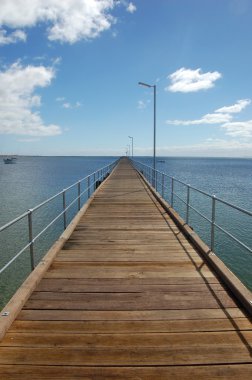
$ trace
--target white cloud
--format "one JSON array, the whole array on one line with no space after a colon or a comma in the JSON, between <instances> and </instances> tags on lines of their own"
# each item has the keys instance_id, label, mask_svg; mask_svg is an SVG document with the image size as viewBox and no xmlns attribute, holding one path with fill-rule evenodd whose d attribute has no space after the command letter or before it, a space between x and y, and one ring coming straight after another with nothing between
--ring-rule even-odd
<instances>
[{"instance_id":1,"label":"white cloud","mask_svg":"<svg viewBox=\"0 0 252 380\"><path fill-rule=\"evenodd\" d=\"M129 13L134 13L137 9L135 5L131 2L130 2L127 7L128 8L126 8Z\"/></svg>"},{"instance_id":2,"label":"white cloud","mask_svg":"<svg viewBox=\"0 0 252 380\"><path fill-rule=\"evenodd\" d=\"M62 57L57 57L52 59L52 64L55 66L59 65L61 63L62 59Z\"/></svg>"},{"instance_id":3,"label":"white cloud","mask_svg":"<svg viewBox=\"0 0 252 380\"><path fill-rule=\"evenodd\" d=\"M174 146L170 147L157 149L157 153L160 155L165 155L194 156L205 156L212 157L216 156L225 157L241 157L245 156L250 157L252 156L252 143L248 142L237 141L236 139L232 139L228 140L224 139L216 139L210 138L200 143L189 145Z\"/></svg>"},{"instance_id":4,"label":"white cloud","mask_svg":"<svg viewBox=\"0 0 252 380\"><path fill-rule=\"evenodd\" d=\"M69 103L71 102L66 101L66 98L64 97L57 97L56 100L57 102L62 103L62 105L61 103L62 108L68 109L72 109L81 107L82 106L81 102L77 101L73 104Z\"/></svg>"},{"instance_id":5,"label":"white cloud","mask_svg":"<svg viewBox=\"0 0 252 380\"><path fill-rule=\"evenodd\" d=\"M209 138L199 143L183 145L161 146L157 147L156 152L158 156L183 156L185 157L190 156L203 157L201 156L212 157L252 157L252 143L247 141L239 141L236 139L219 139ZM136 155L153 155L153 147L144 148L140 148L136 146L134 149Z\"/></svg>"},{"instance_id":6,"label":"white cloud","mask_svg":"<svg viewBox=\"0 0 252 380\"><path fill-rule=\"evenodd\" d=\"M204 115L202 118L194 120L167 120L166 123L173 125L187 125L220 124L220 127L225 130L226 135L239 138L252 138L252 120L242 121L233 121L234 116L233 114L240 112L251 103L251 99L243 99L237 101L234 105L230 106L225 106L216 110L214 113Z\"/></svg>"},{"instance_id":7,"label":"white cloud","mask_svg":"<svg viewBox=\"0 0 252 380\"><path fill-rule=\"evenodd\" d=\"M53 136L61 133L60 127L56 125L44 125L43 121L38 111L34 112L33 107L39 107L41 103L41 96L34 94L35 90L40 87L46 87L50 85L55 74L53 68L41 66L29 66L23 67L18 61L4 71L0 71L0 134L12 134L32 136Z\"/></svg>"},{"instance_id":8,"label":"white cloud","mask_svg":"<svg viewBox=\"0 0 252 380\"><path fill-rule=\"evenodd\" d=\"M20 1L14 0L1 0L0 5L0 26L6 26L13 29L18 28L22 28L33 27L38 24L45 23L47 26L47 31L49 40L54 41L73 43L83 39L92 39L98 36L103 32L107 30L116 22L116 18L111 14L112 10L118 5L123 4L121 1L117 2L113 0L24 0ZM127 3L127 10L132 13L136 10L133 3Z\"/></svg>"},{"instance_id":9,"label":"white cloud","mask_svg":"<svg viewBox=\"0 0 252 380\"><path fill-rule=\"evenodd\" d=\"M234 137L243 138L251 138L252 136L252 120L247 120L249 121L232 122L226 123L221 126L225 131L227 135Z\"/></svg>"},{"instance_id":10,"label":"white cloud","mask_svg":"<svg viewBox=\"0 0 252 380\"><path fill-rule=\"evenodd\" d=\"M185 92L183 93L191 92L195 92L208 89L214 87L214 82L218 79L220 79L222 75L218 71L212 72L202 73L202 70L199 68L195 70L188 69L182 68L167 77L171 80L171 85L165 88L166 91L177 92Z\"/></svg>"},{"instance_id":11,"label":"white cloud","mask_svg":"<svg viewBox=\"0 0 252 380\"><path fill-rule=\"evenodd\" d=\"M207 114L202 117L202 118L194 120L167 120L166 122L167 124L176 125L190 125L213 124L219 124L226 123L226 125L235 124L230 122L233 120L233 113L238 113L240 112L247 106L251 103L251 99L241 99L243 100L238 100L234 105L230 106L225 106L216 110L214 113Z\"/></svg>"},{"instance_id":12,"label":"white cloud","mask_svg":"<svg viewBox=\"0 0 252 380\"><path fill-rule=\"evenodd\" d=\"M129 2L126 0L118 0L117 3L119 5L121 5L125 7L126 11L130 13L134 13L137 9L135 5L136 4L131 3L133 2Z\"/></svg>"},{"instance_id":13,"label":"white cloud","mask_svg":"<svg viewBox=\"0 0 252 380\"><path fill-rule=\"evenodd\" d=\"M227 122L231 120L232 118L232 116L228 114L224 114L220 113L221 114L215 113L211 113L213 114L207 114L202 117L202 118L194 120L167 120L166 122L167 124L176 125L192 125L211 124L217 124Z\"/></svg>"},{"instance_id":14,"label":"white cloud","mask_svg":"<svg viewBox=\"0 0 252 380\"><path fill-rule=\"evenodd\" d=\"M251 103L251 100L249 99L241 99L243 100L238 100L234 105L228 106L223 107L216 110L215 112L224 113L238 113L240 112Z\"/></svg>"},{"instance_id":15,"label":"white cloud","mask_svg":"<svg viewBox=\"0 0 252 380\"><path fill-rule=\"evenodd\" d=\"M147 106L146 102L145 102L141 100L139 100L137 106L138 109L145 109Z\"/></svg>"},{"instance_id":16,"label":"white cloud","mask_svg":"<svg viewBox=\"0 0 252 380\"><path fill-rule=\"evenodd\" d=\"M13 32L9 34L7 34L6 30L2 29L0 31L0 45L5 45L20 42L20 41L25 42L27 37L25 32L21 30L18 29Z\"/></svg>"},{"instance_id":17,"label":"white cloud","mask_svg":"<svg viewBox=\"0 0 252 380\"><path fill-rule=\"evenodd\" d=\"M25 138L23 139L18 139L18 142L31 143L33 143L39 141L41 140L37 138Z\"/></svg>"},{"instance_id":18,"label":"white cloud","mask_svg":"<svg viewBox=\"0 0 252 380\"><path fill-rule=\"evenodd\" d=\"M67 103L63 103L62 106L63 108L67 109L71 108L71 107L70 103L66 102Z\"/></svg>"}]
</instances>

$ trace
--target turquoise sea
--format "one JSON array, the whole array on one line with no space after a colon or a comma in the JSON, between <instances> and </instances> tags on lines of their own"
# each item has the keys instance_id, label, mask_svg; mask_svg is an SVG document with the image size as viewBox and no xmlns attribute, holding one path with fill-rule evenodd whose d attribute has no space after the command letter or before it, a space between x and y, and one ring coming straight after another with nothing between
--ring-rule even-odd
<instances>
[{"instance_id":1,"label":"turquoise sea","mask_svg":"<svg viewBox=\"0 0 252 380\"><path fill-rule=\"evenodd\" d=\"M16 164L6 165L0 160L0 227L4 224L53 195L96 170L114 161L117 157L18 157ZM248 210L252 211L252 159L202 158L158 157L163 162L157 162L157 169L181 180L195 187ZM252 258L250 254L226 237L220 232L216 233L215 251L246 285L252 290ZM252 244L252 227L251 218L229 208L217 202L216 207L216 222L240 239L251 248ZM4 305L30 271L30 261L28 250L0 277L0 306ZM7 231L0 234L0 268L28 242L28 231L27 218L12 227ZM62 210L62 198L60 197L36 212L34 216L34 233L38 233L56 214ZM63 217L54 226L49 229L45 236L35 243L35 259L37 263L63 230ZM210 225L191 210L189 219L189 223L208 245L210 241ZM191 204L205 214L210 217L211 207L209 199L197 193L191 193ZM175 199L174 207L185 217L185 207L179 199ZM176 184L175 191L185 200L186 194L185 189L182 185ZM136 157L136 159L148 165L152 166L152 157ZM67 196L68 205L77 194L77 189L72 189ZM68 213L68 223L77 210L77 204ZM170 185L167 179L166 197L170 200ZM86 196L82 196L82 204L86 201Z\"/></svg>"}]
</instances>

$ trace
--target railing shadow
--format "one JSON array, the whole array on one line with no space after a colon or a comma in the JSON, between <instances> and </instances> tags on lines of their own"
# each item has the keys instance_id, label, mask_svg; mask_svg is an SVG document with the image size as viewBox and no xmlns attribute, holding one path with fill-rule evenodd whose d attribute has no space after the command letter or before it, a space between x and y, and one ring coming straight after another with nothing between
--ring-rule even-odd
<instances>
[{"instance_id":1,"label":"railing shadow","mask_svg":"<svg viewBox=\"0 0 252 380\"><path fill-rule=\"evenodd\" d=\"M161 213L166 223L169 227L173 233L181 247L191 262L205 284L207 288L216 301L218 305L228 319L237 335L248 351L249 354L252 358L252 349L251 345L246 338L242 333L239 327L233 318L228 311L223 303L214 290L211 286L207 279L202 272L202 268L205 266L213 272L223 287L227 292L230 297L234 302L242 311L249 321L252 321L251 317L247 315L246 311L244 310L242 306L237 299L233 297L229 290L223 282L219 275L206 263L204 258L201 254L196 248L192 246L195 250L195 251L203 261L199 266L196 262L179 237L180 236L184 236L182 231L175 231L179 228L172 223L164 216L169 214L165 210L164 213Z\"/></svg>"}]
</instances>

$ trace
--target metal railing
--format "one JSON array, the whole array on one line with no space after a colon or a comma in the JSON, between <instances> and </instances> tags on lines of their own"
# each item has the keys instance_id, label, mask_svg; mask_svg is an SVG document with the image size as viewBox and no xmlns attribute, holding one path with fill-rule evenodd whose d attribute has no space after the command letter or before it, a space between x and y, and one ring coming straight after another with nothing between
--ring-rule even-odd
<instances>
[{"instance_id":1,"label":"metal railing","mask_svg":"<svg viewBox=\"0 0 252 380\"><path fill-rule=\"evenodd\" d=\"M215 196L207 193L176 178L154 169L153 168L138 161L132 159L133 167L143 174L146 179L165 200L166 198L166 194L169 194L171 208L174 208L175 199L177 199L184 204L186 210L185 215L185 220L186 224L189 224L190 210L194 211L199 216L209 223L211 228L210 239L210 247L211 251L215 251L215 240L216 230L220 231L230 238L249 253L252 253L252 249L246 244L236 237L230 232L216 222L216 203L218 202L231 208L232 209L250 217L252 216L252 212L237 206ZM211 209L210 216L207 216L198 209L190 204L192 190L208 198L211 203ZM175 184L181 184L184 190L185 195L184 200L181 194L176 193L175 188ZM166 186L169 184L170 182L170 186Z\"/></svg>"},{"instance_id":2,"label":"metal railing","mask_svg":"<svg viewBox=\"0 0 252 380\"><path fill-rule=\"evenodd\" d=\"M0 228L0 233L8 229L23 219L27 218L28 232L28 243L5 264L0 270L0 275L20 256L28 249L30 253L31 270L35 269L35 262L34 243L57 221L63 216L63 226L65 230L67 227L67 211L77 203L78 212L81 208L81 196L87 195L87 200L99 185L111 172L119 160L117 160L112 163L98 170L83 178L49 198L11 221ZM62 211L48 224L38 233L34 237L33 228L34 213L58 197L62 197ZM73 188L77 188L77 197L75 198L67 205L66 196L67 192ZM84 189L82 185L86 185Z\"/></svg>"}]
</instances>

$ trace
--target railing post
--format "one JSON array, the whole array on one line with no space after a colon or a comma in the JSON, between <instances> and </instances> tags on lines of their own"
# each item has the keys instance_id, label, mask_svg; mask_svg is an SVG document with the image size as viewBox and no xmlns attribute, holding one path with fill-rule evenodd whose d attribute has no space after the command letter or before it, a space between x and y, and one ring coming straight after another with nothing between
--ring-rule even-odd
<instances>
[{"instance_id":1,"label":"railing post","mask_svg":"<svg viewBox=\"0 0 252 380\"><path fill-rule=\"evenodd\" d=\"M78 209L80 212L81 205L81 201L80 197L81 191L81 183L82 182L78 181Z\"/></svg>"},{"instance_id":2,"label":"railing post","mask_svg":"<svg viewBox=\"0 0 252 380\"><path fill-rule=\"evenodd\" d=\"M89 175L87 179L88 193L88 198L90 198L90 177Z\"/></svg>"},{"instance_id":3,"label":"railing post","mask_svg":"<svg viewBox=\"0 0 252 380\"><path fill-rule=\"evenodd\" d=\"M211 226L211 251L214 251L215 235L215 223L216 207L216 198L214 194L212 197L212 209Z\"/></svg>"},{"instance_id":4,"label":"railing post","mask_svg":"<svg viewBox=\"0 0 252 380\"><path fill-rule=\"evenodd\" d=\"M164 198L164 173L162 173L162 198Z\"/></svg>"},{"instance_id":5,"label":"railing post","mask_svg":"<svg viewBox=\"0 0 252 380\"><path fill-rule=\"evenodd\" d=\"M64 189L62 193L63 197L63 208L64 212L63 216L64 222L64 228L65 230L67 226L66 215L66 210L65 212L66 206L66 192Z\"/></svg>"},{"instance_id":6,"label":"railing post","mask_svg":"<svg viewBox=\"0 0 252 380\"><path fill-rule=\"evenodd\" d=\"M93 180L94 182L93 187L93 191L95 191L95 187L96 183L95 184L96 180L96 174L94 171Z\"/></svg>"},{"instance_id":7,"label":"railing post","mask_svg":"<svg viewBox=\"0 0 252 380\"><path fill-rule=\"evenodd\" d=\"M30 254L31 268L33 271L35 267L34 260L34 250L33 235L33 231L32 214L33 209L31 209L27 211L29 211L28 218L28 226L29 232Z\"/></svg>"},{"instance_id":8,"label":"railing post","mask_svg":"<svg viewBox=\"0 0 252 380\"><path fill-rule=\"evenodd\" d=\"M174 198L174 179L172 176L171 181L171 205L173 208Z\"/></svg>"},{"instance_id":9,"label":"railing post","mask_svg":"<svg viewBox=\"0 0 252 380\"><path fill-rule=\"evenodd\" d=\"M187 188L187 195L186 210L186 224L190 223L189 222L189 213L190 207L189 209L190 203L190 186L188 183Z\"/></svg>"}]
</instances>

